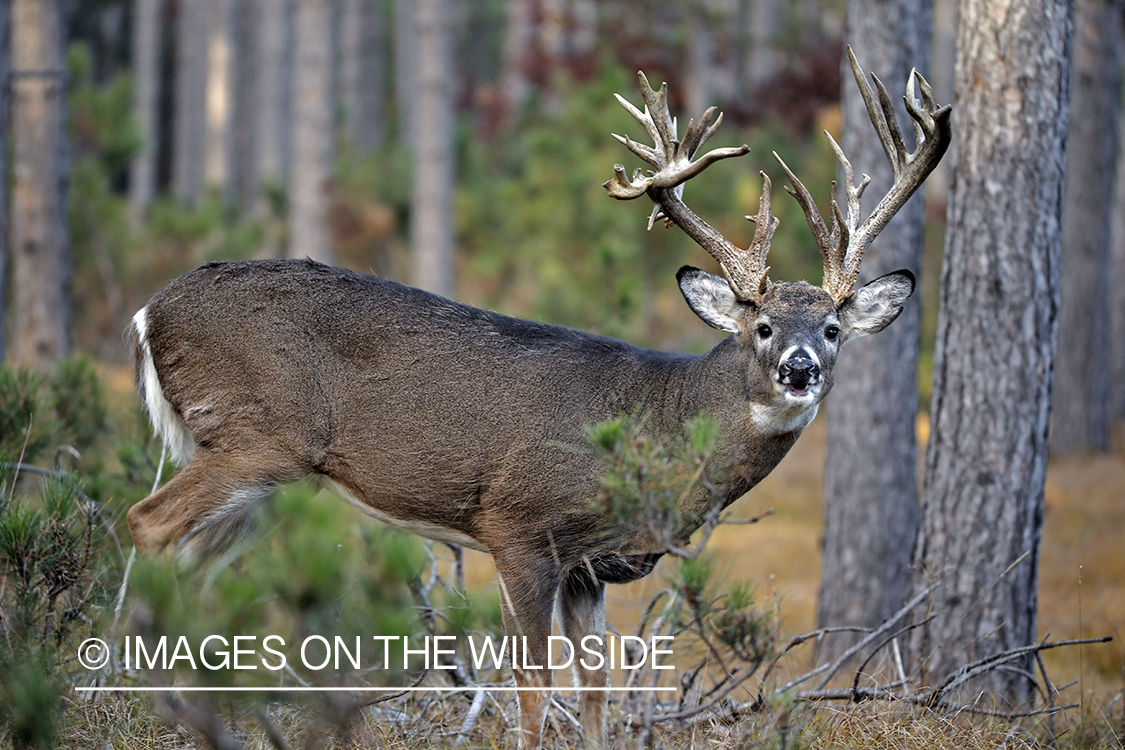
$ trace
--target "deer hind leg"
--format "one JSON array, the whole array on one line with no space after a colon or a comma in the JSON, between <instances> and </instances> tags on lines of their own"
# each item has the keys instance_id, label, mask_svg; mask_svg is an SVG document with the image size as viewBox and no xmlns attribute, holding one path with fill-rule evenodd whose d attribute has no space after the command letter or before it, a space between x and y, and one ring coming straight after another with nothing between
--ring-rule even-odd
<instances>
[{"instance_id":1,"label":"deer hind leg","mask_svg":"<svg viewBox=\"0 0 1125 750\"><path fill-rule=\"evenodd\" d=\"M511 645L511 664L519 693L520 723L519 750L529 750L540 747L545 720L550 703L551 674L549 669L548 637L551 633L554 605L558 587L558 570L553 563L544 561L512 560L507 556L496 557L505 630Z\"/></svg>"},{"instance_id":2,"label":"deer hind leg","mask_svg":"<svg viewBox=\"0 0 1125 750\"><path fill-rule=\"evenodd\" d=\"M128 522L138 552L170 551L189 559L204 559L222 551L249 534L253 530L255 512L260 503L273 493L277 480L284 475L280 461L265 459L261 456L239 456L199 450L188 464L162 488L128 510Z\"/></svg>"},{"instance_id":3,"label":"deer hind leg","mask_svg":"<svg viewBox=\"0 0 1125 750\"><path fill-rule=\"evenodd\" d=\"M606 748L606 727L608 716L608 696L604 689L609 686L606 635L605 604L605 584L597 580L588 568L582 565L570 573L562 583L558 604L562 633L582 656L576 655L573 667L576 686L592 689L579 693L580 717L586 748ZM601 664L597 664L597 658L590 651L601 653ZM597 640L592 639L582 642L588 636L595 636Z\"/></svg>"}]
</instances>

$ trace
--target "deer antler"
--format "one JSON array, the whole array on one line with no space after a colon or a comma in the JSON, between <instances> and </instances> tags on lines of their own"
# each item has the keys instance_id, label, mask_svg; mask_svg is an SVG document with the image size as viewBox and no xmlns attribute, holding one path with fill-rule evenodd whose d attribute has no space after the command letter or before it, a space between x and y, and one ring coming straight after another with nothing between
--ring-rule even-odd
<instances>
[{"instance_id":1,"label":"deer antler","mask_svg":"<svg viewBox=\"0 0 1125 750\"><path fill-rule=\"evenodd\" d=\"M873 91L850 46L847 50L853 73L894 175L893 185L866 220L860 223L860 199L870 179L866 174L858 185L854 183L852 166L835 140L826 132L829 141L843 169L848 214L844 218L835 199L835 181L831 190L832 227L829 231L809 192L778 155L774 154L794 187L787 189L803 209L824 261L824 288L838 304L850 297L864 251L899 209L904 205L939 162L951 142L950 105L937 107L931 85L914 69L907 80L905 106L914 123L916 148L912 153L906 150L887 90L875 75L871 75L878 93ZM916 100L913 92L915 81L921 94L921 104Z\"/></svg>"},{"instance_id":2,"label":"deer antler","mask_svg":"<svg viewBox=\"0 0 1125 750\"><path fill-rule=\"evenodd\" d=\"M638 75L646 110L641 111L619 95L615 95L624 108L643 126L654 141L654 147L635 142L627 136L612 134L631 151L656 169L646 175L642 169L635 170L630 180L621 164L615 164L615 177L604 184L610 196L624 200L633 199L648 193L655 205L649 220L649 229L661 217L680 226L692 239L716 259L722 267L732 290L739 299L760 301L769 284L765 259L778 220L770 214L770 181L763 173L764 187L757 216L751 219L757 223L754 239L747 250L740 249L690 210L682 201L684 183L717 161L746 154L750 149L746 146L713 149L693 162L697 150L717 131L723 117L714 106L705 111L698 121L690 120L683 141L678 139L676 122L668 111L666 83L656 92L641 71Z\"/></svg>"}]
</instances>

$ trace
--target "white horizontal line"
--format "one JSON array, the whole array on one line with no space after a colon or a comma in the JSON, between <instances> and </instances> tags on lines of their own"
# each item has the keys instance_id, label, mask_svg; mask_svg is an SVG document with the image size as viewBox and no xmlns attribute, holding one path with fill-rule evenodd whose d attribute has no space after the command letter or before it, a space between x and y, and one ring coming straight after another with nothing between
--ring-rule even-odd
<instances>
[{"instance_id":1,"label":"white horizontal line","mask_svg":"<svg viewBox=\"0 0 1125 750\"><path fill-rule=\"evenodd\" d=\"M569 692L663 692L679 690L677 687L530 687L499 686L493 687L480 686L466 687L318 687L301 686L283 687L274 686L252 687L239 686L215 687L192 686L172 687L115 687L111 686L77 687L72 688L77 692L483 692L509 692L532 691Z\"/></svg>"}]
</instances>

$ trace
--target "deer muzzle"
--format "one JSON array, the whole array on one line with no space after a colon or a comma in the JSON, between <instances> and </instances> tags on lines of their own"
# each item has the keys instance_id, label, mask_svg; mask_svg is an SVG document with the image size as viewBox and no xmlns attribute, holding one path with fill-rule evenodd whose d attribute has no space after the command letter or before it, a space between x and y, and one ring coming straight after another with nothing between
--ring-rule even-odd
<instances>
[{"instance_id":1,"label":"deer muzzle","mask_svg":"<svg viewBox=\"0 0 1125 750\"><path fill-rule=\"evenodd\" d=\"M806 395L809 391L810 387L816 385L820 379L820 368L817 362L803 350L798 350L780 364L778 372L779 376L779 382L786 387L792 395L799 396Z\"/></svg>"}]
</instances>

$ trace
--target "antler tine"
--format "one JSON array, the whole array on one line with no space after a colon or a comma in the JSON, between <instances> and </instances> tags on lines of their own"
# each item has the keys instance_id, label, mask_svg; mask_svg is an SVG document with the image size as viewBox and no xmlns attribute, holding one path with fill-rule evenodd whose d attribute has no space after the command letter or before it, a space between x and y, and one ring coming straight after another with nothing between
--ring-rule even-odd
<instances>
[{"instance_id":1,"label":"antler tine","mask_svg":"<svg viewBox=\"0 0 1125 750\"><path fill-rule=\"evenodd\" d=\"M779 224L779 219L771 214L771 197L772 183L764 171L760 173L763 180L763 186L757 215L745 217L756 224L754 236L746 253L748 259L746 280L740 282L744 288L750 290L758 300L767 293L770 283L768 276L770 267L765 264L773 236Z\"/></svg>"},{"instance_id":2,"label":"antler tine","mask_svg":"<svg viewBox=\"0 0 1125 750\"><path fill-rule=\"evenodd\" d=\"M777 158L794 187L790 192L798 201L805 214L824 261L824 288L839 303L848 298L857 277L864 252L881 230L913 194L941 159L951 140L950 105L937 107L932 88L915 69L908 78L905 105L914 125L916 146L913 152L907 150L886 87L872 74L873 89L849 45L847 50L853 73L869 115L894 175L893 185L865 221L860 222L860 198L871 179L865 174L858 186L854 181L852 165L831 135L826 134L843 171L847 213L843 217L834 197L835 183L832 198L833 226L830 233L808 191L778 156ZM914 97L915 82L923 98L920 104Z\"/></svg>"},{"instance_id":3,"label":"antler tine","mask_svg":"<svg viewBox=\"0 0 1125 750\"><path fill-rule=\"evenodd\" d=\"M755 236L761 235L761 259L754 260L691 211L682 201L683 187L686 182L717 161L746 154L750 150L747 145L714 149L695 159L695 155L721 124L722 118L712 106L697 121L690 121L683 142L678 139L676 122L669 113L666 84L654 91L642 71L638 76L645 108L643 112L620 96L615 96L622 105L646 130L655 143L652 147L634 142L627 136L612 134L633 153L655 168L647 174L638 168L630 179L621 164L614 165L614 178L603 184L611 197L626 200L648 193L655 205L649 220L649 228L663 215L669 223L675 223L720 263L735 294L742 300L757 299L767 283L763 272L765 254L776 222L769 214L769 197L764 195L765 214L759 211L759 227Z\"/></svg>"}]
</instances>

